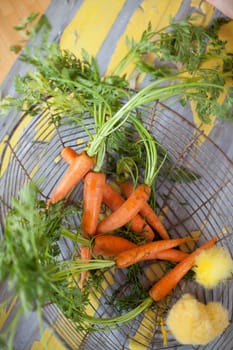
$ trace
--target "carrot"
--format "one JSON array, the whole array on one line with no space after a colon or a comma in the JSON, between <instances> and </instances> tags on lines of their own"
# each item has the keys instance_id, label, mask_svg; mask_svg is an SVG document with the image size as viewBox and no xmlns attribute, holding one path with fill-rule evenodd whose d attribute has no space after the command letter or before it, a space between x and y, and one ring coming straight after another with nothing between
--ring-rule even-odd
<instances>
[{"instance_id":1,"label":"carrot","mask_svg":"<svg viewBox=\"0 0 233 350\"><path fill-rule=\"evenodd\" d=\"M95 234L101 207L103 195L103 190L105 182L106 177L104 173L91 171L87 173L84 179L83 200L83 206L82 225L82 229L84 236L91 236Z\"/></svg>"},{"instance_id":2,"label":"carrot","mask_svg":"<svg viewBox=\"0 0 233 350\"><path fill-rule=\"evenodd\" d=\"M123 197L115 190L112 187L112 186L107 183L104 184L103 193L103 201L112 211L116 211L125 201Z\"/></svg>"},{"instance_id":3,"label":"carrot","mask_svg":"<svg viewBox=\"0 0 233 350\"><path fill-rule=\"evenodd\" d=\"M82 260L87 260L87 261L91 259L92 251L91 253L91 248L87 246L81 246L80 249L80 255ZM82 290L84 286L87 278L88 273L87 269L86 271L82 271L80 277L80 287Z\"/></svg>"},{"instance_id":4,"label":"carrot","mask_svg":"<svg viewBox=\"0 0 233 350\"><path fill-rule=\"evenodd\" d=\"M170 248L172 249L168 249L161 251L153 253L153 252L146 257L146 260L158 259L159 260L166 260L174 262L179 262L181 261L189 255L189 254L184 252L180 250L174 249Z\"/></svg>"},{"instance_id":5,"label":"carrot","mask_svg":"<svg viewBox=\"0 0 233 350\"><path fill-rule=\"evenodd\" d=\"M149 186L145 185L146 184L141 184L121 206L115 211L105 218L98 224L96 233L107 233L123 226L131 221L148 199L151 191Z\"/></svg>"},{"instance_id":6,"label":"carrot","mask_svg":"<svg viewBox=\"0 0 233 350\"><path fill-rule=\"evenodd\" d=\"M129 250L138 246L136 244L122 237L114 235L100 235L96 236L92 250L93 254L96 256L100 255L104 257L116 256L122 252ZM188 256L188 253L179 250L173 249L167 249L162 251L156 252L152 252L146 256L146 260L158 259L163 260L167 260L175 262L179 262Z\"/></svg>"},{"instance_id":7,"label":"carrot","mask_svg":"<svg viewBox=\"0 0 233 350\"><path fill-rule=\"evenodd\" d=\"M113 189L109 184L105 183L103 190L103 201L112 211L116 211L125 202L124 198ZM149 227L141 217L140 215L136 214L132 219L130 223L129 228L134 232L138 233L143 237L149 241L152 241L154 238L154 234L153 230Z\"/></svg>"},{"instance_id":8,"label":"carrot","mask_svg":"<svg viewBox=\"0 0 233 350\"><path fill-rule=\"evenodd\" d=\"M192 240L194 239L189 237L185 237L183 238L164 240L157 241L144 244L130 250L123 252L116 256L115 260L117 268L122 268L130 266L140 261L147 260L147 256L149 259L153 256L151 255L177 246ZM169 260L168 257L167 260Z\"/></svg>"},{"instance_id":9,"label":"carrot","mask_svg":"<svg viewBox=\"0 0 233 350\"><path fill-rule=\"evenodd\" d=\"M144 203L146 204L140 209L140 213L146 221L153 229L157 231L161 238L165 239L169 239L169 235L166 229L154 211L148 203ZM120 188L125 196L128 198L133 191L134 187L132 183L128 181L125 182L120 184Z\"/></svg>"},{"instance_id":10,"label":"carrot","mask_svg":"<svg viewBox=\"0 0 233 350\"><path fill-rule=\"evenodd\" d=\"M92 167L94 164L94 158L90 157L84 151L74 159L71 163L69 167L61 180L48 201L48 204L52 203L56 203L56 202L65 198L66 196L72 189L86 174Z\"/></svg>"},{"instance_id":11,"label":"carrot","mask_svg":"<svg viewBox=\"0 0 233 350\"><path fill-rule=\"evenodd\" d=\"M166 229L162 223L159 218L154 211L147 202L146 205L142 208L140 212L141 214L152 228L161 236L161 238L165 239L165 240L170 238L168 233Z\"/></svg>"},{"instance_id":12,"label":"carrot","mask_svg":"<svg viewBox=\"0 0 233 350\"><path fill-rule=\"evenodd\" d=\"M150 297L155 301L159 301L160 300L169 294L169 293L179 282L186 273L193 267L195 260L195 259L199 253L205 249L209 249L211 247L216 243L217 239L215 236L214 238L208 241L186 257L186 258L179 263L171 270L157 282L152 287L149 292Z\"/></svg>"},{"instance_id":13,"label":"carrot","mask_svg":"<svg viewBox=\"0 0 233 350\"><path fill-rule=\"evenodd\" d=\"M82 229L83 236L91 237L95 234L102 202L103 192L103 186L105 182L106 177L104 173L91 171L86 174L84 178L83 199ZM83 246L81 249L81 259L87 259L87 260L91 259L92 253L90 248ZM88 274L87 270L81 273L81 286L83 289Z\"/></svg>"},{"instance_id":14,"label":"carrot","mask_svg":"<svg viewBox=\"0 0 233 350\"><path fill-rule=\"evenodd\" d=\"M122 237L113 235L100 235L95 237L94 243L92 251L95 256L102 255L100 256L106 257L115 256L120 253L127 250L131 249L137 246L136 244Z\"/></svg>"},{"instance_id":15,"label":"carrot","mask_svg":"<svg viewBox=\"0 0 233 350\"><path fill-rule=\"evenodd\" d=\"M78 156L78 155L72 148L68 147L64 147L61 152L61 155L64 160L69 164L73 164L72 163Z\"/></svg>"}]
</instances>

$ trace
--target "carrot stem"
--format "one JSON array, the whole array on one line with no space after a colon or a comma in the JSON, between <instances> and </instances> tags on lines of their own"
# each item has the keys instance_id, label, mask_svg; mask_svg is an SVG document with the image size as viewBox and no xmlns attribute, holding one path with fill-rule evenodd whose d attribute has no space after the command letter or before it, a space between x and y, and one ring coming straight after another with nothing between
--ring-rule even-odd
<instances>
[{"instance_id":1,"label":"carrot stem","mask_svg":"<svg viewBox=\"0 0 233 350\"><path fill-rule=\"evenodd\" d=\"M62 236L71 240L74 242L91 247L91 241L88 239L76 234L70 230L63 226L62 229L61 234Z\"/></svg>"},{"instance_id":2,"label":"carrot stem","mask_svg":"<svg viewBox=\"0 0 233 350\"><path fill-rule=\"evenodd\" d=\"M85 321L89 323L101 326L102 327L98 327L98 330L108 330L118 328L119 324L123 325L128 323L134 319L144 311L150 307L153 302L153 300L149 297L143 300L137 307L119 316L114 317L110 318L102 318L104 317L99 318L91 316L84 314L80 316L84 319L82 320ZM104 329L103 326L107 327Z\"/></svg>"}]
</instances>

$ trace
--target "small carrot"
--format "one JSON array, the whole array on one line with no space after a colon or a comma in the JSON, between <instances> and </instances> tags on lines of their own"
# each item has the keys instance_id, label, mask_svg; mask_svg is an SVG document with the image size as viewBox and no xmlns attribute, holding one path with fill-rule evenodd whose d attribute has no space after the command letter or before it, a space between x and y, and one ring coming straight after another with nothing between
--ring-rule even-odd
<instances>
[{"instance_id":1,"label":"small carrot","mask_svg":"<svg viewBox=\"0 0 233 350\"><path fill-rule=\"evenodd\" d=\"M147 257L151 258L152 254L155 254L161 251L163 251L177 246L192 240L194 239L189 237L185 237L183 238L164 240L162 240L148 243L138 246L137 247L127 251L123 252L116 256L115 260L117 268L122 268L130 266L140 261L147 260ZM168 257L167 260L169 260Z\"/></svg>"},{"instance_id":2,"label":"small carrot","mask_svg":"<svg viewBox=\"0 0 233 350\"><path fill-rule=\"evenodd\" d=\"M139 211L144 204L145 204L149 197L151 191L149 186L145 185L146 184L141 184L121 206L115 211L105 218L98 224L96 233L107 233L114 230L119 228L130 222L133 218Z\"/></svg>"},{"instance_id":3,"label":"small carrot","mask_svg":"<svg viewBox=\"0 0 233 350\"><path fill-rule=\"evenodd\" d=\"M103 201L112 211L116 211L125 202L124 198L107 183L104 184L103 193ZM129 225L129 227L132 231L140 234L141 236L151 242L154 238L154 233L152 229L147 225L140 215L136 214L132 219Z\"/></svg>"},{"instance_id":4,"label":"small carrot","mask_svg":"<svg viewBox=\"0 0 233 350\"><path fill-rule=\"evenodd\" d=\"M72 163L78 156L78 155L75 150L69 147L64 147L61 152L62 159L63 158L68 164L72 164Z\"/></svg>"},{"instance_id":5,"label":"small carrot","mask_svg":"<svg viewBox=\"0 0 233 350\"><path fill-rule=\"evenodd\" d=\"M174 249L170 248L172 249L168 249L161 251L153 253L153 252L146 257L146 260L158 259L159 260L165 260L175 262L179 262L181 261L189 255L189 254L184 252L180 250Z\"/></svg>"},{"instance_id":6,"label":"small carrot","mask_svg":"<svg viewBox=\"0 0 233 350\"><path fill-rule=\"evenodd\" d=\"M64 199L66 196L73 188L86 174L91 169L94 164L94 158L90 157L84 151L74 159L71 163L69 167L61 180L48 201L48 204L53 203L55 203L60 200Z\"/></svg>"},{"instance_id":7,"label":"small carrot","mask_svg":"<svg viewBox=\"0 0 233 350\"><path fill-rule=\"evenodd\" d=\"M116 256L117 255L122 252L133 248L137 246L136 244L122 237L114 235L100 235L95 237L94 244L92 250L93 255L97 256L100 255L104 257Z\"/></svg>"},{"instance_id":8,"label":"small carrot","mask_svg":"<svg viewBox=\"0 0 233 350\"><path fill-rule=\"evenodd\" d=\"M123 197L115 190L114 190L112 186L107 183L104 184L103 193L103 202L113 211L114 211L121 207L121 205L125 202Z\"/></svg>"},{"instance_id":9,"label":"small carrot","mask_svg":"<svg viewBox=\"0 0 233 350\"><path fill-rule=\"evenodd\" d=\"M159 235L164 239L169 239L169 235L166 229L154 211L148 203L144 203L146 204L140 209L140 213L142 216L151 227L158 232ZM130 196L134 189L134 187L132 183L128 181L125 182L120 184L120 188L123 193L127 198Z\"/></svg>"},{"instance_id":10,"label":"small carrot","mask_svg":"<svg viewBox=\"0 0 233 350\"><path fill-rule=\"evenodd\" d=\"M214 238L208 241L204 244L191 253L183 260L179 263L171 270L157 282L152 287L149 292L150 297L155 301L159 301L160 300L169 294L169 293L179 282L188 271L193 267L195 260L196 256L202 251L205 249L209 249L210 248L216 243L217 239L215 236Z\"/></svg>"},{"instance_id":11,"label":"small carrot","mask_svg":"<svg viewBox=\"0 0 233 350\"><path fill-rule=\"evenodd\" d=\"M91 259L92 251L91 253L91 248L87 246L81 246L80 249L80 255L81 259L85 261L85 260L88 261ZM81 272L80 281L80 287L82 290L84 286L87 278L88 272L87 270Z\"/></svg>"},{"instance_id":12,"label":"small carrot","mask_svg":"<svg viewBox=\"0 0 233 350\"><path fill-rule=\"evenodd\" d=\"M91 171L87 173L84 179L83 200L83 206L82 225L82 229L84 236L91 236L95 234L99 216L102 202L103 194L103 190L105 182L106 177L104 173Z\"/></svg>"}]
</instances>

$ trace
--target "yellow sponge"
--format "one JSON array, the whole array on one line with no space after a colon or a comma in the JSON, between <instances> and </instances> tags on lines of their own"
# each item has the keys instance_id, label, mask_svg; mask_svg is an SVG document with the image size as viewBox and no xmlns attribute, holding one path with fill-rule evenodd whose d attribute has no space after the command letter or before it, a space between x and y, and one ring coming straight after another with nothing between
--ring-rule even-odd
<instances>
[{"instance_id":1,"label":"yellow sponge","mask_svg":"<svg viewBox=\"0 0 233 350\"><path fill-rule=\"evenodd\" d=\"M169 313L167 319L167 325L169 329L175 337L181 344L204 345L210 342L221 334L229 324L228 317L228 311L218 302L211 302L207 304L200 303L193 295L187 293L175 304L174 304Z\"/></svg>"},{"instance_id":2,"label":"yellow sponge","mask_svg":"<svg viewBox=\"0 0 233 350\"><path fill-rule=\"evenodd\" d=\"M195 265L193 269L195 273L195 280L206 288L211 288L215 287L218 283L223 281L230 277L233 271L233 261L228 251L222 247L217 246L213 246L213 247L207 250L203 251L196 257L195 261Z\"/></svg>"}]
</instances>

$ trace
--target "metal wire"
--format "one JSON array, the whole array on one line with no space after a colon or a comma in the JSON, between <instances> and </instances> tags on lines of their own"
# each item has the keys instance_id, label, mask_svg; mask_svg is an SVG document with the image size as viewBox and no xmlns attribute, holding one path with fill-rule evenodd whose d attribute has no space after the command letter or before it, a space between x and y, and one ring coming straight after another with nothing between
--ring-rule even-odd
<instances>
[{"instance_id":1,"label":"metal wire","mask_svg":"<svg viewBox=\"0 0 233 350\"><path fill-rule=\"evenodd\" d=\"M233 164L215 143L207 137L189 121L175 110L158 102L152 105L144 106L141 110L144 123L159 143L168 151L171 163L169 169L162 168L156 182L157 213L164 215L164 223L172 237L179 237L194 231L201 231L200 243L216 235L219 237L219 244L226 246L233 257L233 221L232 217L233 197ZM11 205L12 196L17 196L19 190L24 183L32 179L41 180L41 196L47 199L67 168L60 155L63 146L73 147L77 152L81 151L89 140L89 134L94 132L91 120L85 119L85 127L88 133L82 128L65 122L58 128L49 123L50 111L44 110L27 124L18 138L19 129L27 117L26 113L13 129L6 143L2 154L0 170L2 174L0 181L1 215L1 228L4 229L4 219ZM156 312L143 314L126 326L115 331L86 333L80 330L63 316L55 305L47 305L44 309L43 316L62 340L68 349L100 350L128 349L132 340L146 349L208 349L232 349L233 335L232 323L227 329L223 335L205 347L184 347L177 343L172 335L168 334L168 345L163 344L160 325L156 321ZM125 271L117 272L114 269L103 273L103 284L100 290L91 289L92 299L90 306L92 312L100 317L109 317L115 314L114 306L109 304L109 297L117 287L121 286L125 277ZM233 291L232 281L219 286L213 290L206 290L190 282L185 281L177 287L171 301L171 306L185 291L193 293L203 302L212 301L220 301L229 311L229 315L233 313L232 291ZM61 243L61 248L64 259L68 257L74 247L65 238ZM149 286L160 277L152 267L145 265L145 271L153 277L153 281L148 277L146 282ZM82 184L79 184L70 198L77 202L81 198ZM165 273L164 267L161 263L160 273ZM96 308L97 300L100 306ZM74 223L78 226L78 220Z\"/></svg>"}]
</instances>

